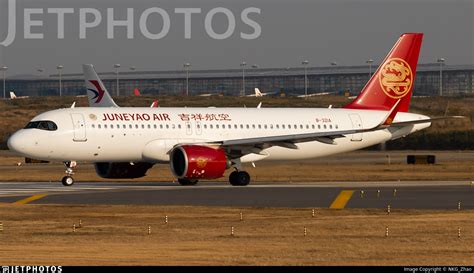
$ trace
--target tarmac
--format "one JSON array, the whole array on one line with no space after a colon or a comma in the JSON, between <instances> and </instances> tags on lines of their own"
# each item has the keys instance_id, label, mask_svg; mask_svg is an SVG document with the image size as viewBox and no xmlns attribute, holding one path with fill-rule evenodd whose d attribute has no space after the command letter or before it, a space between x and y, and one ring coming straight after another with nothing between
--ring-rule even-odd
<instances>
[{"instance_id":1,"label":"tarmac","mask_svg":"<svg viewBox=\"0 0 474 273\"><path fill-rule=\"evenodd\" d=\"M213 182L206 182L190 187L169 182L135 183L109 182L105 183L91 182L78 182L71 187L64 187L61 183L33 182L0 182L0 203L33 204L97 205L164 205L253 207L326 208L340 209L347 208L386 208L390 205L390 209L439 209L444 210L459 209L474 209L474 181L380 181L378 182L325 182L303 183L258 183L243 187L235 187L225 183Z\"/></svg>"}]
</instances>

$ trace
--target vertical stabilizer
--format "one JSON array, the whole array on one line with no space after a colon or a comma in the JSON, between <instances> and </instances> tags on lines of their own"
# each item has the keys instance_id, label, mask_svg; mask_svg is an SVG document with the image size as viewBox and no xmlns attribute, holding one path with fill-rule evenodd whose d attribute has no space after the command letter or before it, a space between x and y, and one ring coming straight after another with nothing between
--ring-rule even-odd
<instances>
[{"instance_id":1,"label":"vertical stabilizer","mask_svg":"<svg viewBox=\"0 0 474 273\"><path fill-rule=\"evenodd\" d=\"M418 60L423 37L423 33L404 33L399 39L357 98L342 108L355 109L380 110L390 110L400 99L399 112L408 112L410 102L413 90Z\"/></svg>"},{"instance_id":2,"label":"vertical stabilizer","mask_svg":"<svg viewBox=\"0 0 474 273\"><path fill-rule=\"evenodd\" d=\"M105 87L101 80L98 76L93 66L93 65L88 64L83 66L83 70L85 79L85 84L90 108L91 107L119 107L114 101Z\"/></svg>"}]
</instances>

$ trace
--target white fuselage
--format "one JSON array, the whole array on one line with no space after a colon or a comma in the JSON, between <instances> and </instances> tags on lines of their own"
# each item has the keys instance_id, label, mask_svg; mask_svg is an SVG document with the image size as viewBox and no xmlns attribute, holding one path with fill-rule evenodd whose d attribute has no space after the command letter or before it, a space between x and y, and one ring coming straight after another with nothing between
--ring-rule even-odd
<instances>
[{"instance_id":1,"label":"white fuselage","mask_svg":"<svg viewBox=\"0 0 474 273\"><path fill-rule=\"evenodd\" d=\"M57 126L57 130L23 129L14 134L9 141L9 146L22 155L37 159L53 161L131 162L142 162L165 163L169 161L169 151L177 144L201 144L207 142L331 131L372 128L378 124L387 115L386 111L340 109L294 108L121 108L70 108L51 111L39 115L31 121L53 121ZM356 150L401 137L430 126L430 122L394 129L392 128L359 134L348 135L335 139L333 145L317 141L297 143L298 149L292 149L276 146L265 149L258 154L250 154L241 158L242 162L252 162L262 160L293 160L319 157ZM424 119L428 117L422 115L406 113L398 113L394 122Z\"/></svg>"}]
</instances>

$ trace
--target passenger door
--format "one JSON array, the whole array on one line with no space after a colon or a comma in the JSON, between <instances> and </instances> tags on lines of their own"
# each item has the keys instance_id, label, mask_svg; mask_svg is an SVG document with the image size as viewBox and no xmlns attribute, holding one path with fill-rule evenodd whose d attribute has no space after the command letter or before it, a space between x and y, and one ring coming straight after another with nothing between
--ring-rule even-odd
<instances>
[{"instance_id":1,"label":"passenger door","mask_svg":"<svg viewBox=\"0 0 474 273\"><path fill-rule=\"evenodd\" d=\"M85 122L84 119L84 115L75 113L70 115L73 123L74 133L74 135L73 140L77 142L83 142L87 141L86 130Z\"/></svg>"}]
</instances>

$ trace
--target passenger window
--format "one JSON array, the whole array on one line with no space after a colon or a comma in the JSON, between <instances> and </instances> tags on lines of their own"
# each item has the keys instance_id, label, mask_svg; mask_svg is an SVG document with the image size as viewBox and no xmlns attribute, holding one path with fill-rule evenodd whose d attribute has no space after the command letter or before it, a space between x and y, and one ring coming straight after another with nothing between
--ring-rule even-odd
<instances>
[{"instance_id":1,"label":"passenger window","mask_svg":"<svg viewBox=\"0 0 474 273\"><path fill-rule=\"evenodd\" d=\"M267 129L267 125L265 123L264 128L265 129Z\"/></svg>"},{"instance_id":2,"label":"passenger window","mask_svg":"<svg viewBox=\"0 0 474 273\"><path fill-rule=\"evenodd\" d=\"M336 123L335 128L338 129L338 125Z\"/></svg>"},{"instance_id":3,"label":"passenger window","mask_svg":"<svg viewBox=\"0 0 474 273\"><path fill-rule=\"evenodd\" d=\"M160 124L159 128L160 126L160 129L163 129L163 124Z\"/></svg>"},{"instance_id":4,"label":"passenger window","mask_svg":"<svg viewBox=\"0 0 474 273\"><path fill-rule=\"evenodd\" d=\"M135 127L137 130L139 128L138 124L136 124Z\"/></svg>"},{"instance_id":5,"label":"passenger window","mask_svg":"<svg viewBox=\"0 0 474 273\"><path fill-rule=\"evenodd\" d=\"M318 129L321 129L321 125L319 123L318 125Z\"/></svg>"},{"instance_id":6,"label":"passenger window","mask_svg":"<svg viewBox=\"0 0 474 273\"><path fill-rule=\"evenodd\" d=\"M306 125L306 129L309 129L309 125Z\"/></svg>"},{"instance_id":7,"label":"passenger window","mask_svg":"<svg viewBox=\"0 0 474 273\"><path fill-rule=\"evenodd\" d=\"M312 129L315 129L315 125L313 123L312 125Z\"/></svg>"},{"instance_id":8,"label":"passenger window","mask_svg":"<svg viewBox=\"0 0 474 273\"><path fill-rule=\"evenodd\" d=\"M104 129L107 129L107 124L104 124Z\"/></svg>"},{"instance_id":9,"label":"passenger window","mask_svg":"<svg viewBox=\"0 0 474 273\"><path fill-rule=\"evenodd\" d=\"M219 125L217 123L216 128L217 129L219 129Z\"/></svg>"},{"instance_id":10,"label":"passenger window","mask_svg":"<svg viewBox=\"0 0 474 273\"><path fill-rule=\"evenodd\" d=\"M99 129L101 129L101 125L99 123L98 128Z\"/></svg>"},{"instance_id":11,"label":"passenger window","mask_svg":"<svg viewBox=\"0 0 474 273\"><path fill-rule=\"evenodd\" d=\"M300 129L303 129L303 125L300 125Z\"/></svg>"},{"instance_id":12,"label":"passenger window","mask_svg":"<svg viewBox=\"0 0 474 273\"><path fill-rule=\"evenodd\" d=\"M285 129L285 125L283 123L282 125L282 129Z\"/></svg>"},{"instance_id":13,"label":"passenger window","mask_svg":"<svg viewBox=\"0 0 474 273\"><path fill-rule=\"evenodd\" d=\"M155 123L154 125L154 129L157 129L157 125Z\"/></svg>"},{"instance_id":14,"label":"passenger window","mask_svg":"<svg viewBox=\"0 0 474 273\"><path fill-rule=\"evenodd\" d=\"M180 124L178 124L178 128L181 129L182 128Z\"/></svg>"},{"instance_id":15,"label":"passenger window","mask_svg":"<svg viewBox=\"0 0 474 273\"><path fill-rule=\"evenodd\" d=\"M228 128L229 129L231 129L231 125L229 123ZM224 126L225 126L225 125L224 124Z\"/></svg>"},{"instance_id":16,"label":"passenger window","mask_svg":"<svg viewBox=\"0 0 474 273\"><path fill-rule=\"evenodd\" d=\"M250 127L248 123L246 126L246 129L249 129Z\"/></svg>"},{"instance_id":17,"label":"passenger window","mask_svg":"<svg viewBox=\"0 0 474 273\"><path fill-rule=\"evenodd\" d=\"M332 123L329 127L330 127L330 129L334 128L332 126Z\"/></svg>"},{"instance_id":18,"label":"passenger window","mask_svg":"<svg viewBox=\"0 0 474 273\"><path fill-rule=\"evenodd\" d=\"M169 125L167 123L166 125L166 129L169 129Z\"/></svg>"},{"instance_id":19,"label":"passenger window","mask_svg":"<svg viewBox=\"0 0 474 273\"><path fill-rule=\"evenodd\" d=\"M95 125L93 124L90 126L93 128L95 128Z\"/></svg>"},{"instance_id":20,"label":"passenger window","mask_svg":"<svg viewBox=\"0 0 474 273\"><path fill-rule=\"evenodd\" d=\"M205 123L204 125L204 129L207 129L207 125Z\"/></svg>"},{"instance_id":21,"label":"passenger window","mask_svg":"<svg viewBox=\"0 0 474 273\"><path fill-rule=\"evenodd\" d=\"M259 129L263 128L262 127L259 123L258 128Z\"/></svg>"},{"instance_id":22,"label":"passenger window","mask_svg":"<svg viewBox=\"0 0 474 273\"><path fill-rule=\"evenodd\" d=\"M295 129L297 129L297 125L295 123L294 128Z\"/></svg>"},{"instance_id":23,"label":"passenger window","mask_svg":"<svg viewBox=\"0 0 474 273\"><path fill-rule=\"evenodd\" d=\"M209 125L210 129L213 129L213 125L211 124Z\"/></svg>"},{"instance_id":24,"label":"passenger window","mask_svg":"<svg viewBox=\"0 0 474 273\"><path fill-rule=\"evenodd\" d=\"M113 129L114 127L113 123L112 125L111 123L110 128Z\"/></svg>"},{"instance_id":25,"label":"passenger window","mask_svg":"<svg viewBox=\"0 0 474 273\"><path fill-rule=\"evenodd\" d=\"M328 126L324 125L324 129L327 129L327 127Z\"/></svg>"},{"instance_id":26,"label":"passenger window","mask_svg":"<svg viewBox=\"0 0 474 273\"><path fill-rule=\"evenodd\" d=\"M253 124L252 127L254 130L256 128L255 124Z\"/></svg>"},{"instance_id":27,"label":"passenger window","mask_svg":"<svg viewBox=\"0 0 474 273\"><path fill-rule=\"evenodd\" d=\"M277 129L279 129L279 125L277 123L276 128Z\"/></svg>"},{"instance_id":28,"label":"passenger window","mask_svg":"<svg viewBox=\"0 0 474 273\"><path fill-rule=\"evenodd\" d=\"M132 129L133 127L130 123L129 125L129 129Z\"/></svg>"},{"instance_id":29,"label":"passenger window","mask_svg":"<svg viewBox=\"0 0 474 273\"><path fill-rule=\"evenodd\" d=\"M238 129L238 125L236 123L234 126L234 129Z\"/></svg>"}]
</instances>

